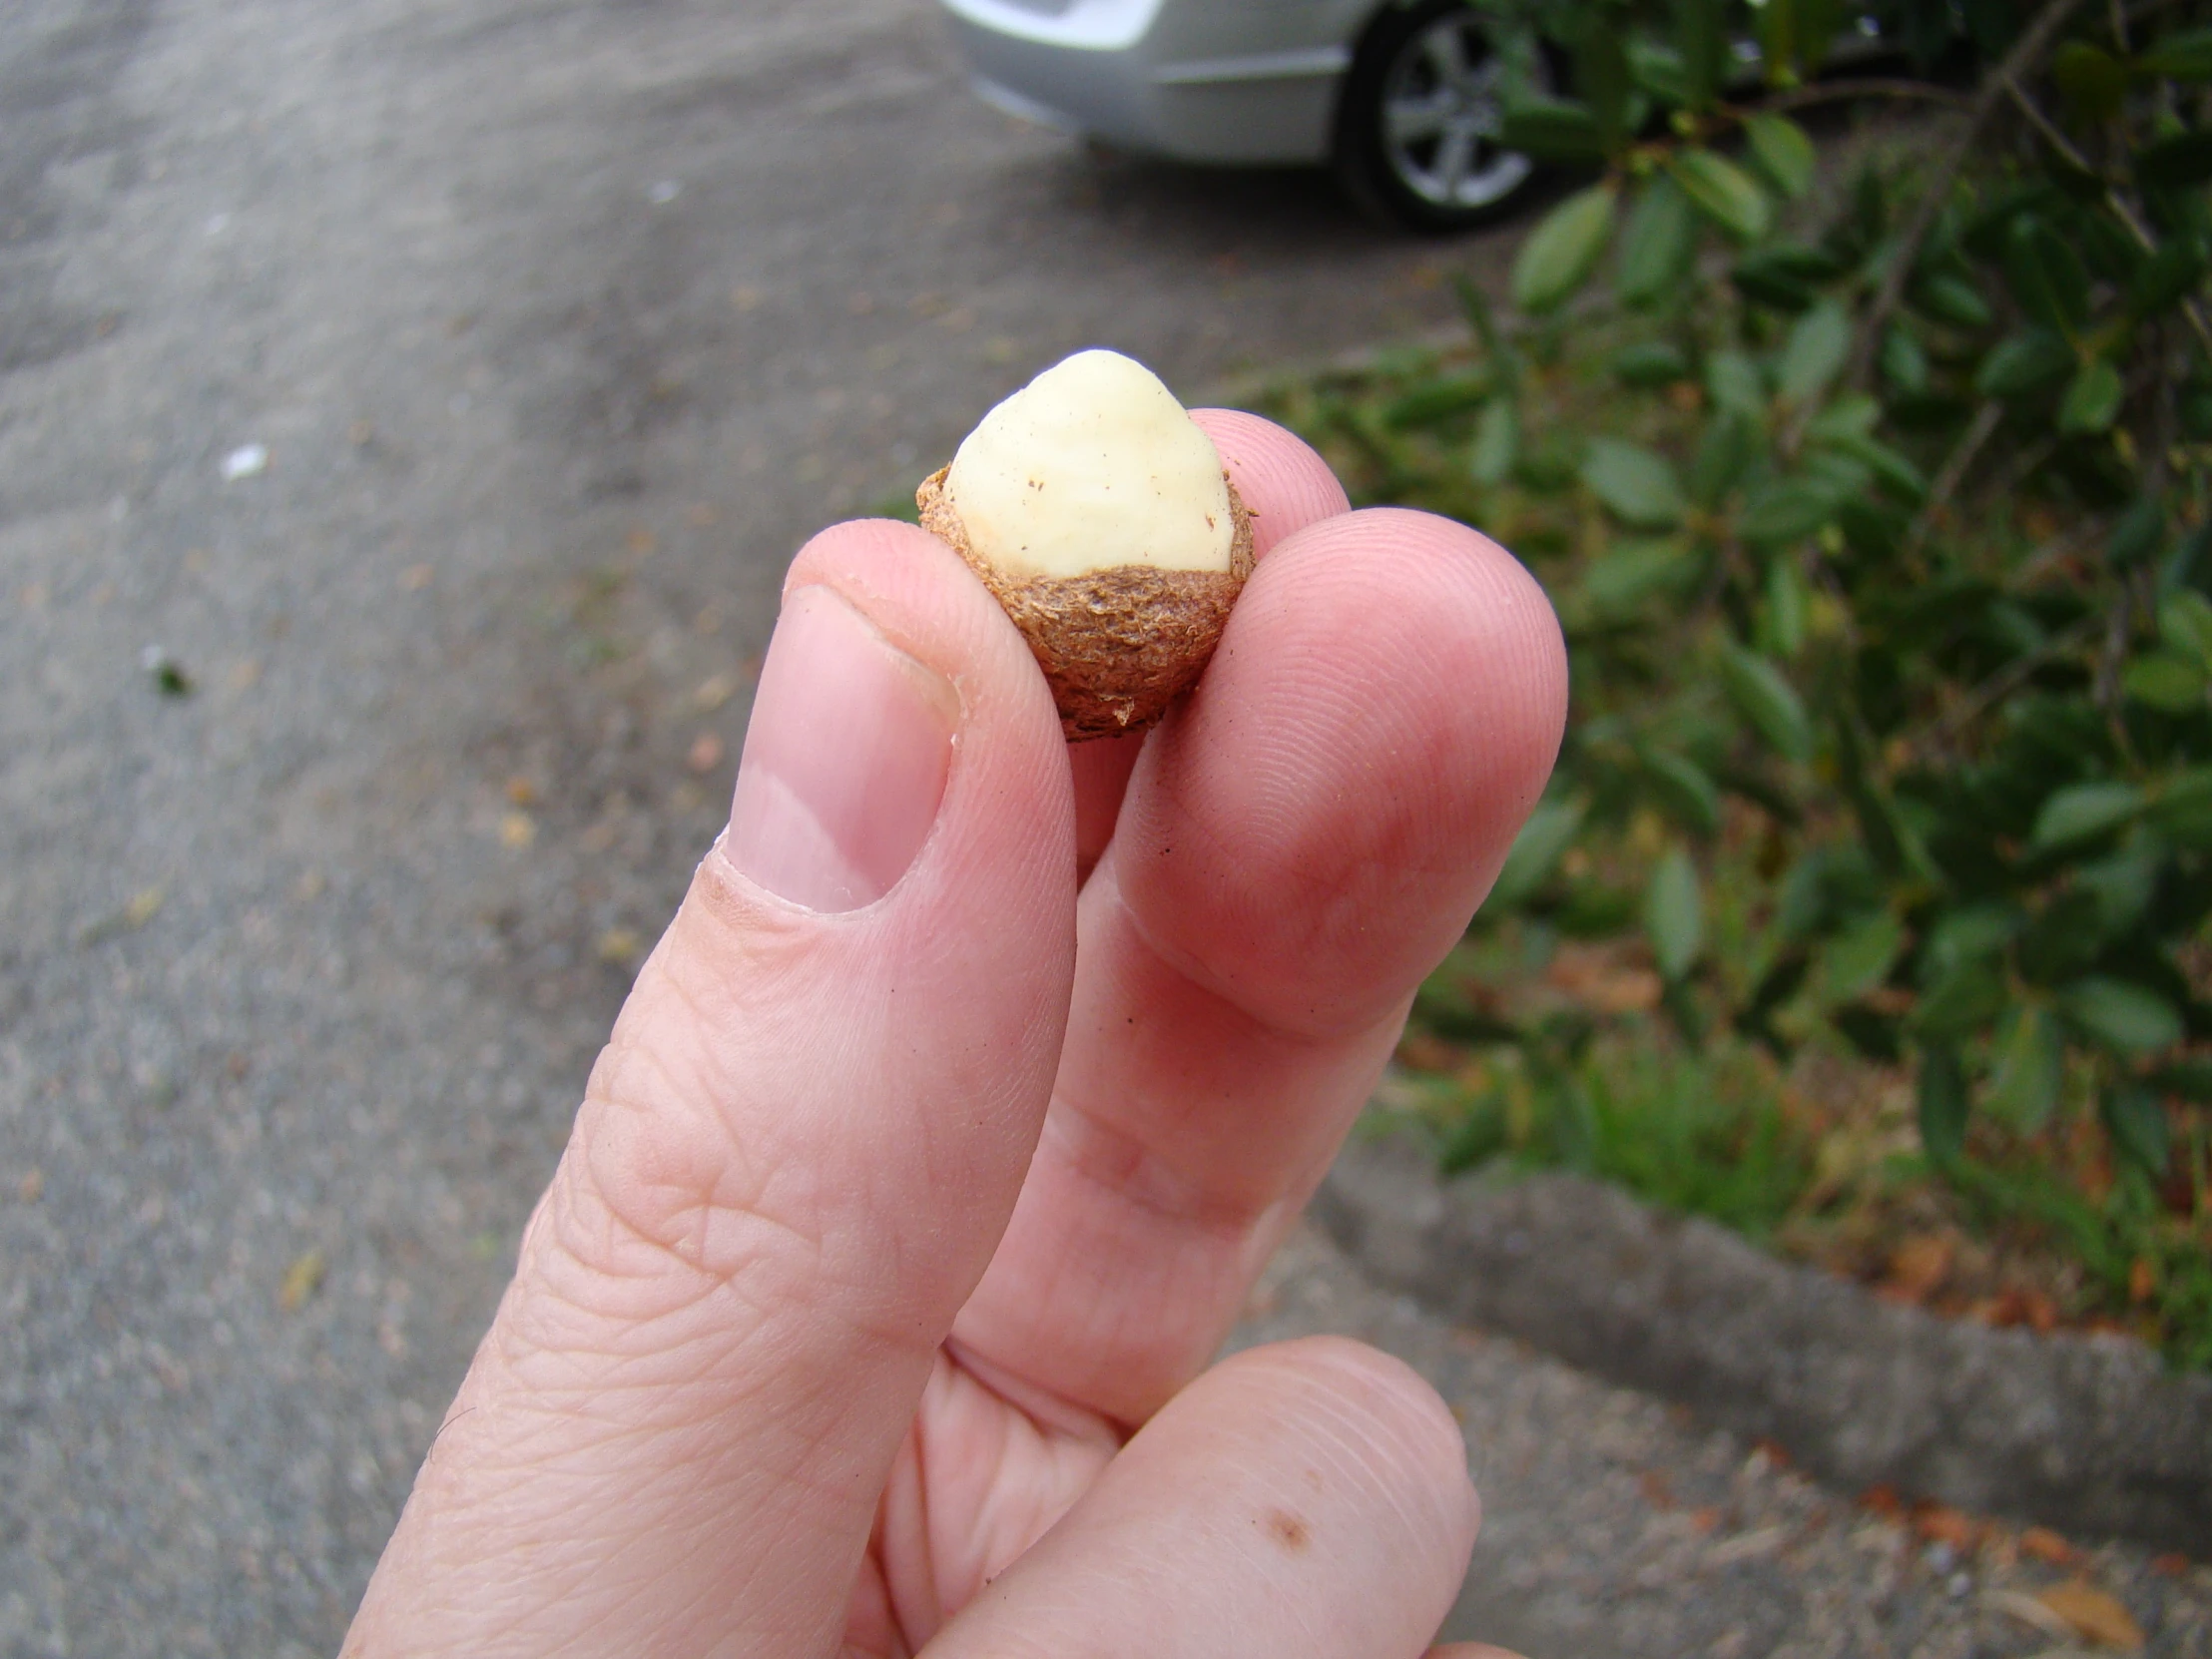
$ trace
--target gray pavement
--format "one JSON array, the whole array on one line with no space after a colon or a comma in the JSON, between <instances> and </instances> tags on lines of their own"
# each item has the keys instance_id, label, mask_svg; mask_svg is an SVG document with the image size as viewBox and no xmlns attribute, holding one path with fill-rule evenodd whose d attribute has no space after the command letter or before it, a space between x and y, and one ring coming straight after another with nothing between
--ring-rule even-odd
<instances>
[{"instance_id":1,"label":"gray pavement","mask_svg":"<svg viewBox=\"0 0 2212 1659\"><path fill-rule=\"evenodd\" d=\"M293 1655L331 1652L501 1281L628 975L718 825L782 565L810 529L911 485L992 398L1067 348L1100 341L1135 351L1187 390L1443 320L1437 261L1495 256L1394 242L1351 220L1316 179L1191 175L1094 159L970 102L927 0L819 0L804 9L668 0L9 0L0 9L0 1655ZM1582 1444L1591 1401L1657 1434L1635 1452L1694 1481L1708 1442L1503 1343L1454 1372L1466 1343L1373 1295L1309 1238L1271 1290L1274 1326L1367 1328L1427 1361L1468 1409L1510 1409L1531 1461L1489 1469L1496 1521L1464 1617L1592 1654L1682 1651L1633 1594L1638 1532L1575 1531L1590 1467L1539 1453ZM1715 1653L1753 1651L1797 1615L1773 1599L1712 1631ZM2162 1652L2204 1651L2185 1577ZM1848 1603L1861 1581L1830 1562L1819 1593ZM1912 1646L1875 1626L1866 1653Z\"/></svg>"},{"instance_id":2,"label":"gray pavement","mask_svg":"<svg viewBox=\"0 0 2212 1659\"><path fill-rule=\"evenodd\" d=\"M781 569L808 531L913 485L993 398L1075 345L1115 343L1196 388L1257 362L1324 353L1444 315L1432 251L1370 232L1312 178L1190 176L1106 163L972 102L928 0L817 0L803 8L702 0L9 0L0 7L0 1654L293 1654L331 1651L495 1295L641 944L657 933L722 812ZM168 698L141 663L165 650L194 689Z\"/></svg>"}]
</instances>

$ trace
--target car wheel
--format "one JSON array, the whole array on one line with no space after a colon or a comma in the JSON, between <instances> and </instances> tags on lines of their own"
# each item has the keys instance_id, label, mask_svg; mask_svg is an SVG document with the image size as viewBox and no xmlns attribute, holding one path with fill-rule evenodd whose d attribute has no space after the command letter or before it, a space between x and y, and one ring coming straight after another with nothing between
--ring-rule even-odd
<instances>
[{"instance_id":1,"label":"car wheel","mask_svg":"<svg viewBox=\"0 0 2212 1659\"><path fill-rule=\"evenodd\" d=\"M1386 221L1421 231L1446 232L1470 228L1512 212L1538 181L1539 167L1527 156L1498 145L1505 67L1492 44L1489 19L1462 0L1417 0L1382 11L1361 42L1341 92L1333 151L1337 175L1358 204ZM1531 76L1541 90L1550 90L1558 74L1550 56L1538 55Z\"/></svg>"}]
</instances>

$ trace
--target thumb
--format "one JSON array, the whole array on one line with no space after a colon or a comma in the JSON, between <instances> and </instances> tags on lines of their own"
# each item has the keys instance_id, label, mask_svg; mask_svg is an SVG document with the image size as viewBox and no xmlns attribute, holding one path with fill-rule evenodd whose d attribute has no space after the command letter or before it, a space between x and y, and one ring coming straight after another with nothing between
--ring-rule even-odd
<instances>
[{"instance_id":1,"label":"thumb","mask_svg":"<svg viewBox=\"0 0 2212 1659\"><path fill-rule=\"evenodd\" d=\"M880 1489L941 1342L1002 1233L1039 1130L1066 1017L1072 969L1075 866L1069 764L1047 691L1019 637L957 557L918 529L871 521L827 531L795 561L753 714L730 826L640 976L591 1079L569 1148L525 1235L516 1276L421 1474L349 1637L346 1653L816 1653L834 1647Z\"/></svg>"}]
</instances>

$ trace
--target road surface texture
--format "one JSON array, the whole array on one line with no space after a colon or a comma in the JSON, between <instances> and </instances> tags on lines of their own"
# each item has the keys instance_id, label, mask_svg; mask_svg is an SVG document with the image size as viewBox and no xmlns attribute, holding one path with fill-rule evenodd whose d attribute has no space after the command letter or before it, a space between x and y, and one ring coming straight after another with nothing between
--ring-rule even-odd
<instances>
[{"instance_id":1,"label":"road surface texture","mask_svg":"<svg viewBox=\"0 0 2212 1659\"><path fill-rule=\"evenodd\" d=\"M1137 352L1186 389L1443 321L1439 262L1495 261L1495 249L1418 247L1365 229L1311 178L1193 175L1099 160L972 103L927 0L817 0L803 8L685 0L10 0L0 8L0 1655L298 1655L331 1653L479 1331L623 989L719 824L782 566L809 530L911 485L994 398L1067 349L1100 341ZM1835 1652L1968 1651L2033 1652L2050 1634L1995 1612L1913 1553L1696 1530L1745 1453L1504 1345L1448 1335L1366 1290L1309 1238L1263 1300L1272 1327L1367 1329L1421 1359L1468 1412L1495 1517L1461 1616L1561 1655L1763 1651L1792 1633ZM2204 1584L2107 1551L2096 1568L2170 1653L2204 1651Z\"/></svg>"}]
</instances>

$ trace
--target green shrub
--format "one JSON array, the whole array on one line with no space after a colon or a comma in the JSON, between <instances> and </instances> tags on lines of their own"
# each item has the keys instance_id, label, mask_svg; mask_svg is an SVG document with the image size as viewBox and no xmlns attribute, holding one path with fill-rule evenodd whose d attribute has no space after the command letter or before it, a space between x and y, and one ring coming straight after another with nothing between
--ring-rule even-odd
<instances>
[{"instance_id":1,"label":"green shrub","mask_svg":"<svg viewBox=\"0 0 2212 1659\"><path fill-rule=\"evenodd\" d=\"M1812 80L1840 14L1824 0L1769 0L1753 14L1703 0L1663 8L1571 0L1535 17L1572 54L1579 100L1509 101L1506 138L1595 171L1525 235L1500 315L1467 283L1468 347L1285 389L1279 405L1351 470L1365 498L1404 500L1459 515L1512 545L1550 583L1570 641L1574 714L1553 789L1516 843L1477 928L1509 919L1546 937L1641 939L1684 1056L1674 1074L1577 1073L1556 1115L1605 1174L1645 1157L1615 1119L1628 1096L1672 1102L1644 1119L1685 1137L1722 1133L1681 1094L1700 1043L1848 1050L1915 1076L1921 1160L1968 1210L2068 1238L2106 1307L2141 1309L2178 1359L2212 1365L2205 1103L2212 1102L2212 347L2204 282L2212 255L2212 33L2189 7L1964 7L1983 68L1976 90ZM1793 111L1889 95L1952 107L1831 178ZM1904 0L1885 25L1928 57L1947 49L1948 7ZM1739 1111L1724 1130L1771 1174L1794 1167L1784 1134ZM1774 1206L1687 1190L1658 1196L1771 1229ZM1507 1024L1478 1040L1520 1050L1526 1076L1557 1064L1534 1029ZM1732 84L1730 36L1755 29L1765 48L1763 88ZM1505 1139L1480 1090L1456 1155ZM1671 1159L1711 1174L1729 1159Z\"/></svg>"}]
</instances>

